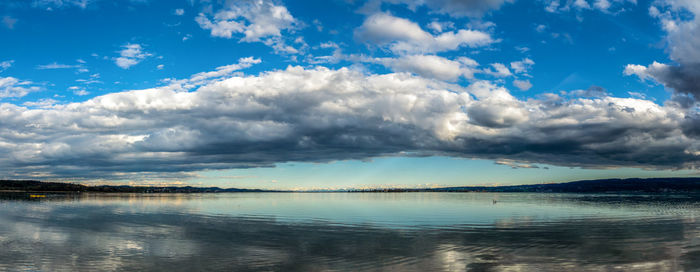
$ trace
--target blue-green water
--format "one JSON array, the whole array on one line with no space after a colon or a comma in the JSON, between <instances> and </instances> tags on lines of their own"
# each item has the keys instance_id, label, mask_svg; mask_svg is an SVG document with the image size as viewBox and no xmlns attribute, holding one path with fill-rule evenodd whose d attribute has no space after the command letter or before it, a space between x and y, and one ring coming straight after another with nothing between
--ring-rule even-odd
<instances>
[{"instance_id":1,"label":"blue-green water","mask_svg":"<svg viewBox=\"0 0 700 272\"><path fill-rule=\"evenodd\" d=\"M45 198L29 198L24 194L0 194L0 270L51 271L221 271L506 271L700 271L700 198L684 196L604 195L501 193L232 193L228 194L115 194L49 195Z\"/></svg>"}]
</instances>

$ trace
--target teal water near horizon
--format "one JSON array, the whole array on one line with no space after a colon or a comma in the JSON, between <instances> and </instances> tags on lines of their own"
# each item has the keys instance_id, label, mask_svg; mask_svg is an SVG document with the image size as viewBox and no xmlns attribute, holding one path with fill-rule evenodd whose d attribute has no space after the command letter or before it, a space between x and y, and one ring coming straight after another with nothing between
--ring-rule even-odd
<instances>
[{"instance_id":1,"label":"teal water near horizon","mask_svg":"<svg viewBox=\"0 0 700 272\"><path fill-rule=\"evenodd\" d=\"M700 271L700 197L685 195L639 195L508 193L228 193L206 194L113 194L47 195L41 198L30 198L21 193L0 193L0 271L23 271L321 271L560 271L566 269L573 271Z\"/></svg>"}]
</instances>

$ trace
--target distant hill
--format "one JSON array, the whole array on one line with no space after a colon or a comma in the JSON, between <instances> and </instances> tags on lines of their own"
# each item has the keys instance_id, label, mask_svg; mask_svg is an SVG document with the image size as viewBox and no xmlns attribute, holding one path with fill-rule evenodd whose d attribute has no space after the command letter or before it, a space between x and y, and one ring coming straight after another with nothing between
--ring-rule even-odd
<instances>
[{"instance_id":1,"label":"distant hill","mask_svg":"<svg viewBox=\"0 0 700 272\"><path fill-rule=\"evenodd\" d=\"M251 189L246 189L230 188L224 189L217 187L190 187L192 186L178 187L173 186L165 187L141 186L111 186L107 185L95 186L88 186L76 184L55 182L44 182L32 180L0 180L0 191L16 191L39 192L103 192L108 193L112 192L127 193L205 193L228 192L262 192L265 190Z\"/></svg>"},{"instance_id":2,"label":"distant hill","mask_svg":"<svg viewBox=\"0 0 700 272\"><path fill-rule=\"evenodd\" d=\"M418 189L399 189L381 190L384 191L413 191L436 192L531 192L554 193L604 193L627 192L650 193L694 192L700 193L700 178L630 178L626 179L608 179L586 180L562 183L541 184L502 186L469 186L453 187Z\"/></svg>"},{"instance_id":3,"label":"distant hill","mask_svg":"<svg viewBox=\"0 0 700 272\"><path fill-rule=\"evenodd\" d=\"M530 192L553 193L612 193L625 192L648 193L700 192L700 178L630 178L628 179L609 179L587 180L562 183L501 186L470 186L414 189L408 188L382 189L356 190L345 190L345 192ZM68 183L50 182L44 182L32 180L0 180L0 191L52 192L89 192L122 193L208 193L231 192L274 192L269 190L208 187L194 187L188 186L182 187L122 186L111 186L107 185L97 186L88 186Z\"/></svg>"}]
</instances>

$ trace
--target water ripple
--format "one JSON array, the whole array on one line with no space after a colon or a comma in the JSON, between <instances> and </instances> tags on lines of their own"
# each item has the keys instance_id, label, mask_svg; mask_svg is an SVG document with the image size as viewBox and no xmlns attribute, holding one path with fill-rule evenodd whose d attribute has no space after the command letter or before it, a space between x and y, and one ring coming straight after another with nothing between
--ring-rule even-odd
<instances>
[{"instance_id":1,"label":"water ripple","mask_svg":"<svg viewBox=\"0 0 700 272\"><path fill-rule=\"evenodd\" d=\"M0 270L39 271L80 271L103 270L137 271L160 270L183 271L201 270L270 271L464 271L561 271L622 270L645 271L691 271L700 269L700 231L698 198L685 196L538 194L412 194L250 194L136 195L84 195L50 196L39 201L26 199L16 195L0 198Z\"/></svg>"}]
</instances>

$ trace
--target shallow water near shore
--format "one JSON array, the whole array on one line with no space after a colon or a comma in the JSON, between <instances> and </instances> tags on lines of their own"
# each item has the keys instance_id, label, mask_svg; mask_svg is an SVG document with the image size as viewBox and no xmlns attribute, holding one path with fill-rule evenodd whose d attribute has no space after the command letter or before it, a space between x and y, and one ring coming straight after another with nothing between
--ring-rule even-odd
<instances>
[{"instance_id":1,"label":"shallow water near shore","mask_svg":"<svg viewBox=\"0 0 700 272\"><path fill-rule=\"evenodd\" d=\"M551 271L569 270L700 271L700 197L684 195L612 195L517 193L229 193L207 194L47 194L43 198L22 193L2 193L0 199L0 270L24 271L93 271L97 270L160 271L190 271L213 270L242 271L356 271L360 270L421 271Z\"/></svg>"}]
</instances>

